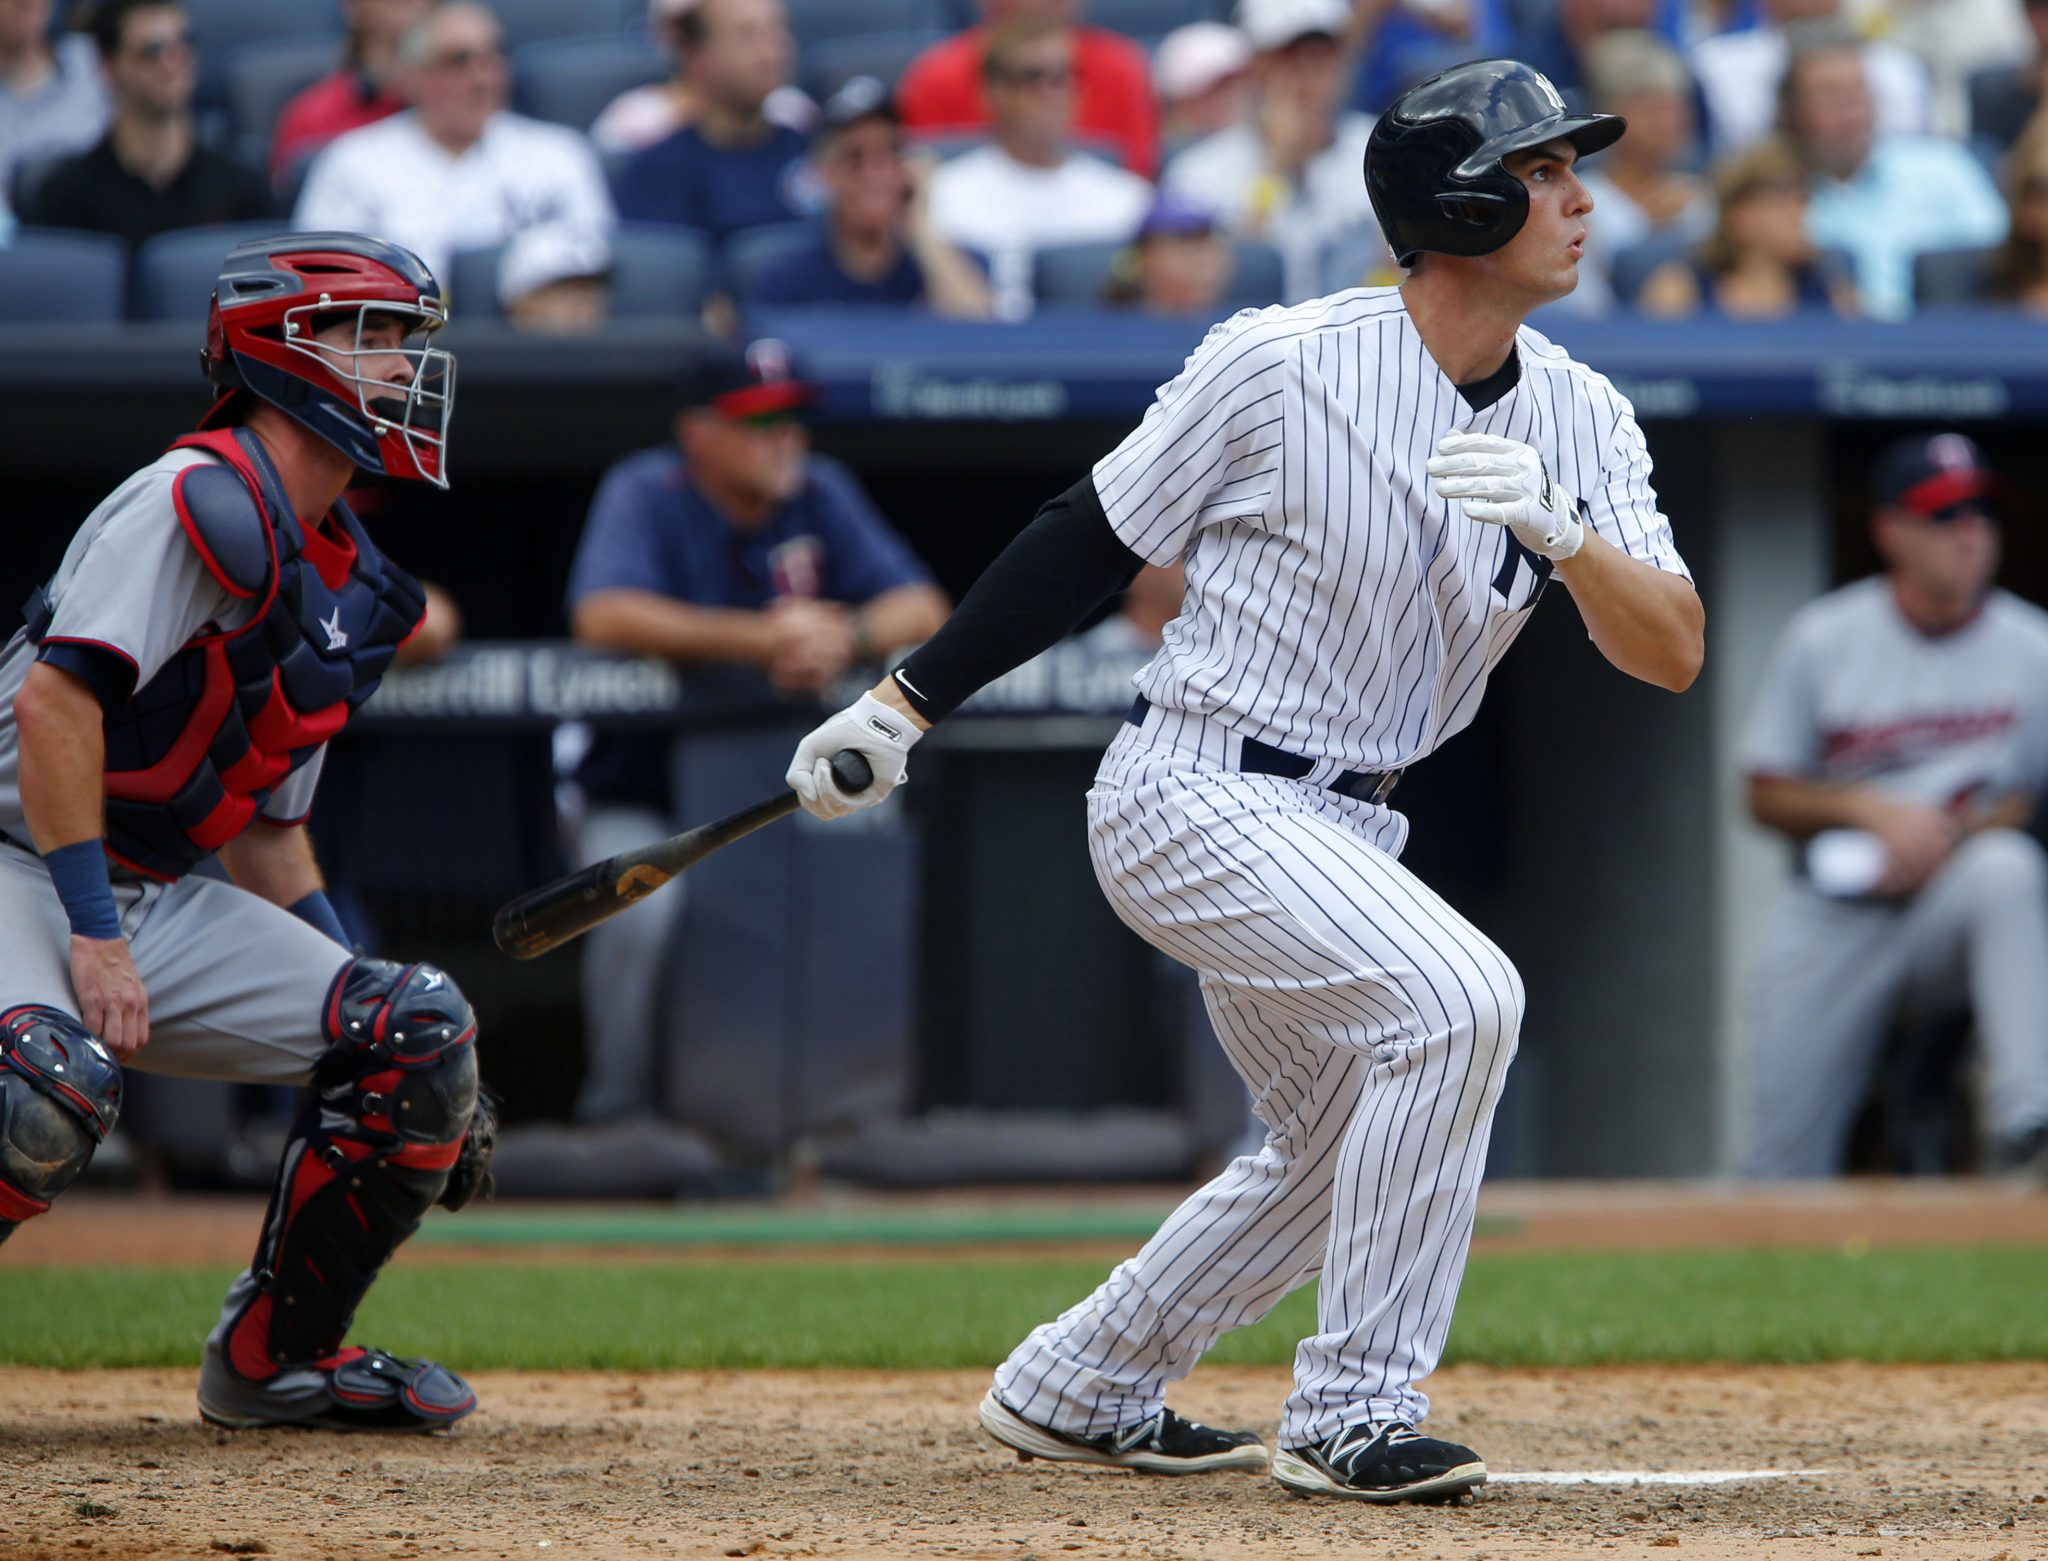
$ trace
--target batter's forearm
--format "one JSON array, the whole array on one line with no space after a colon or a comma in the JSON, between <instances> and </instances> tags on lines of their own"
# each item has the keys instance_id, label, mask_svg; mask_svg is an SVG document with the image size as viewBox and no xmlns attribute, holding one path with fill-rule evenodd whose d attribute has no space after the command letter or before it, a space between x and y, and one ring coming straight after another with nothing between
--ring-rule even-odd
<instances>
[{"instance_id":1,"label":"batter's forearm","mask_svg":"<svg viewBox=\"0 0 2048 1561\"><path fill-rule=\"evenodd\" d=\"M31 666L14 704L20 747L20 788L23 811L35 849L45 855L64 846L101 838L104 831L104 741L103 712L97 696L83 681L44 662Z\"/></svg>"},{"instance_id":2,"label":"batter's forearm","mask_svg":"<svg viewBox=\"0 0 2048 1561\"><path fill-rule=\"evenodd\" d=\"M1579 553L1556 564L1556 573L1569 590L1597 648L1612 665L1634 677L1675 692L1686 690L1697 676L1704 659L1704 609L1695 589L1684 579L1626 554L1588 528Z\"/></svg>"}]
</instances>

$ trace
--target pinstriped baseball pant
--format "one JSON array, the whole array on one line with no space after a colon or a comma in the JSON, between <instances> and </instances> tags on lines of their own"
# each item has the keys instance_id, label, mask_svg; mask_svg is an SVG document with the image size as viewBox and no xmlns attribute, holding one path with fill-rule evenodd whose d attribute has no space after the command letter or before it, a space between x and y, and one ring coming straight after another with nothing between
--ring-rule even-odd
<instances>
[{"instance_id":1,"label":"pinstriped baseball pant","mask_svg":"<svg viewBox=\"0 0 2048 1561\"><path fill-rule=\"evenodd\" d=\"M1222 1332L1256 1321L1289 1292L1321 1273L1317 1333L1300 1344L1280 1444L1300 1447L1367 1420L1422 1419L1429 1402L1415 1387L1439 1362L1466 1259L1491 1123L1517 1039L1525 994L1515 969L1495 946L1396 861L1406 822L1383 807L1328 792L1313 782L1235 772L1235 739L1218 724L1157 708L1110 747L1089 797L1091 848L1099 879L1121 918L1154 945L1197 970L1214 1027L1269 1130L1265 1143L1194 1194L1090 1296L1029 1336L996 1373L997 1394L1024 1417L1071 1435L1096 1435L1146 1418Z\"/></svg>"}]
</instances>

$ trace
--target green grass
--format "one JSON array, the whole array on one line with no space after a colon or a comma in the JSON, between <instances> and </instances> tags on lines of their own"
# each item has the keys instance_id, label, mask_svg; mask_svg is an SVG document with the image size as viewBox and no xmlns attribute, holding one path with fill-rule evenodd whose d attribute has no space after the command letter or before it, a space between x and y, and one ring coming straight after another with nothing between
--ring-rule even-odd
<instances>
[{"instance_id":1,"label":"green grass","mask_svg":"<svg viewBox=\"0 0 2048 1561\"><path fill-rule=\"evenodd\" d=\"M669 1265L396 1265L363 1308L357 1336L390 1349L436 1356L468 1370L500 1368L975 1367L996 1363L1025 1332L1083 1295L1101 1276L1102 1264L1079 1260L692 1263L686 1258ZM2048 1357L2048 1251L2019 1247L1832 1251L1499 1255L1473 1261L1451 1337L1450 1360L1529 1366L1643 1362L1965 1361ZM205 1269L0 1269L0 1362L66 1367L192 1364L229 1272ZM1210 1358L1222 1362L1283 1364L1314 1323L1312 1291L1294 1295L1261 1324L1225 1337Z\"/></svg>"}]
</instances>

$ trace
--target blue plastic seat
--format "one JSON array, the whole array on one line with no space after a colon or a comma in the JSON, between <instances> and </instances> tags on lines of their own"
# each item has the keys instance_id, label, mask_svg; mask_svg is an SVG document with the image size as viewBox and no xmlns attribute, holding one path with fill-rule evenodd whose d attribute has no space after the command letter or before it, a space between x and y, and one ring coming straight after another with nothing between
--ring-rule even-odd
<instances>
[{"instance_id":1,"label":"blue plastic seat","mask_svg":"<svg viewBox=\"0 0 2048 1561\"><path fill-rule=\"evenodd\" d=\"M1102 302L1116 257L1129 245L1114 240L1043 247L1033 258L1033 289L1038 304L1068 305ZM1274 246L1252 241L1231 241L1234 263L1232 277L1217 307L1218 315L1249 307L1261 307L1283 301L1284 263Z\"/></svg>"},{"instance_id":2,"label":"blue plastic seat","mask_svg":"<svg viewBox=\"0 0 2048 1561\"><path fill-rule=\"evenodd\" d=\"M713 279L713 250L708 237L694 230L659 224L622 223L611 235L613 266L611 278L611 314L628 318L667 317L695 318L701 311ZM454 319L502 317L504 310L496 283L505 245L458 251L452 258L446 280Z\"/></svg>"},{"instance_id":3,"label":"blue plastic seat","mask_svg":"<svg viewBox=\"0 0 2048 1561\"><path fill-rule=\"evenodd\" d=\"M1214 10L1207 0L1089 0L1083 16L1090 25L1136 37L1156 37L1191 22L1214 19Z\"/></svg>"},{"instance_id":4,"label":"blue plastic seat","mask_svg":"<svg viewBox=\"0 0 2048 1561\"><path fill-rule=\"evenodd\" d=\"M900 31L872 32L823 40L805 47L801 55L803 87L814 97L823 102L848 81L860 76L873 76L893 89L911 63L948 34L934 27Z\"/></svg>"},{"instance_id":5,"label":"blue plastic seat","mask_svg":"<svg viewBox=\"0 0 2048 1561\"><path fill-rule=\"evenodd\" d=\"M804 220L763 226L741 231L727 240L722 257L722 274L724 286L739 303L752 302L761 278L788 256L809 248L818 242L822 227L816 221Z\"/></svg>"},{"instance_id":6,"label":"blue plastic seat","mask_svg":"<svg viewBox=\"0 0 2048 1561\"><path fill-rule=\"evenodd\" d=\"M787 0L789 25L807 64L809 50L817 44L862 34L946 29L949 20L936 0Z\"/></svg>"},{"instance_id":7,"label":"blue plastic seat","mask_svg":"<svg viewBox=\"0 0 2048 1561\"><path fill-rule=\"evenodd\" d=\"M513 59L513 105L520 113L585 132L616 97L634 88L668 79L672 67L649 42L622 34L530 43L518 50Z\"/></svg>"},{"instance_id":8,"label":"blue plastic seat","mask_svg":"<svg viewBox=\"0 0 2048 1561\"><path fill-rule=\"evenodd\" d=\"M185 320L203 324L222 261L231 250L244 241L287 231L289 225L281 219L272 222L235 224L179 229L156 235L144 244L135 258L133 300L135 317L144 321Z\"/></svg>"},{"instance_id":9,"label":"blue plastic seat","mask_svg":"<svg viewBox=\"0 0 2048 1561\"><path fill-rule=\"evenodd\" d=\"M644 36L648 11L646 0L489 0L489 7L499 23L508 53L538 41L581 38L602 33L623 34L629 32Z\"/></svg>"},{"instance_id":10,"label":"blue plastic seat","mask_svg":"<svg viewBox=\"0 0 2048 1561\"><path fill-rule=\"evenodd\" d=\"M236 154L251 167L267 168L277 120L284 109L301 91L340 67L344 46L340 37L296 37L270 40L234 49L226 64L226 105Z\"/></svg>"},{"instance_id":11,"label":"blue plastic seat","mask_svg":"<svg viewBox=\"0 0 2048 1561\"><path fill-rule=\"evenodd\" d=\"M122 319L127 273L126 246L113 236L60 229L23 228L9 245L0 246L0 324L117 322Z\"/></svg>"},{"instance_id":12,"label":"blue plastic seat","mask_svg":"<svg viewBox=\"0 0 2048 1561\"><path fill-rule=\"evenodd\" d=\"M1986 302L1994 279L1999 250L1994 247L1938 250L1921 253L1914 259L1914 296L1917 307L1970 305Z\"/></svg>"},{"instance_id":13,"label":"blue plastic seat","mask_svg":"<svg viewBox=\"0 0 2048 1561\"><path fill-rule=\"evenodd\" d=\"M199 52L198 101L204 107L225 102L231 61L238 52L254 45L285 39L325 38L338 57L341 33L339 6L330 0L187 0L186 6Z\"/></svg>"}]
</instances>

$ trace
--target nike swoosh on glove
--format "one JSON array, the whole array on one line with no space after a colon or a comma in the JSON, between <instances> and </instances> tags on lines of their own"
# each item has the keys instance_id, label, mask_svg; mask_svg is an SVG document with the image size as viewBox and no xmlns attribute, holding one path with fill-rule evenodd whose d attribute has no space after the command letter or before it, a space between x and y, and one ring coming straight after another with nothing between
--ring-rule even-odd
<instances>
[{"instance_id":1,"label":"nike swoosh on glove","mask_svg":"<svg viewBox=\"0 0 2048 1561\"><path fill-rule=\"evenodd\" d=\"M1583 546L1584 532L1575 497L1551 480L1539 453L1527 444L1490 434L1455 432L1441 440L1427 468L1433 492L1442 500L1461 502L1466 516L1481 523L1507 526L1528 550L1555 561L1572 558Z\"/></svg>"}]
</instances>

